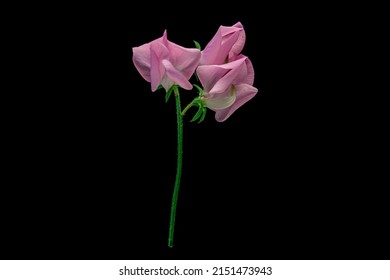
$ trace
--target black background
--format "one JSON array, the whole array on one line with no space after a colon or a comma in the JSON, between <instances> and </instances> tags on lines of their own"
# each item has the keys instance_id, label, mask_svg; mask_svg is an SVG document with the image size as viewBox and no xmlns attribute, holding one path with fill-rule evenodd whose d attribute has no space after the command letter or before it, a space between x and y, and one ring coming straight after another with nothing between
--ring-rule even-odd
<instances>
[{"instance_id":1,"label":"black background","mask_svg":"<svg viewBox=\"0 0 390 280\"><path fill-rule=\"evenodd\" d=\"M40 18L30 37L22 40L21 51L33 57L34 63L19 64L27 78L19 82L25 90L15 91L4 123L7 155L3 169L2 222L2 239L1 258L6 259L367 259L388 258L389 246L386 236L382 184L377 175L383 172L371 157L375 152L372 139L375 128L368 118L371 106L362 87L364 81L357 76L361 64L356 62L352 38L359 29L353 19L345 20L345 11L331 8L237 3L236 7L226 4L215 9L195 2L187 7L151 4L113 7L91 5L57 8ZM221 25L229 26L239 21L246 29L247 41L242 53L251 59L255 69L255 85L259 90L258 94L223 123L216 123L213 112L209 111L204 122L199 124L184 120L183 172L178 208L174 249L167 248L170 203L176 171L176 118L173 98L166 105L163 90L153 93L132 64L132 48L154 40L167 30L169 41L191 48L195 39L204 47ZM195 91L181 91L183 107L195 96Z\"/></svg>"}]
</instances>

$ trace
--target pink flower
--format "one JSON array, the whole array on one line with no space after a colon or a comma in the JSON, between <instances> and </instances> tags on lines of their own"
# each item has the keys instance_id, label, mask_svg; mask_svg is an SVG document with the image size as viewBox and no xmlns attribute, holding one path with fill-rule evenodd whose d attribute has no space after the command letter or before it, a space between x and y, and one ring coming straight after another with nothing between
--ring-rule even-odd
<instances>
[{"instance_id":1,"label":"pink flower","mask_svg":"<svg viewBox=\"0 0 390 280\"><path fill-rule=\"evenodd\" d=\"M206 46L202 52L202 56L200 62L201 65L219 64L223 64L228 60L230 55L238 55L242 50L244 46L246 38L245 32L242 24L239 22L232 26L233 27L220 26L217 32L212 39Z\"/></svg>"},{"instance_id":2,"label":"pink flower","mask_svg":"<svg viewBox=\"0 0 390 280\"><path fill-rule=\"evenodd\" d=\"M243 55L232 55L231 57L232 61L228 63L219 65L200 65L196 71L200 81L203 86L203 94L202 98L204 106L216 112L215 117L218 122L223 122L240 107L256 95L258 91L253 85L254 79L254 69L250 59Z\"/></svg>"},{"instance_id":3,"label":"pink flower","mask_svg":"<svg viewBox=\"0 0 390 280\"><path fill-rule=\"evenodd\" d=\"M188 90L192 89L192 85L189 81L199 63L201 55L200 51L195 48L184 48L167 40L167 33L165 30L163 36L149 43L133 48L133 62L137 70L146 81L151 82L151 90L154 92L160 84L168 91L174 84L176 84L183 88Z\"/></svg>"}]
</instances>

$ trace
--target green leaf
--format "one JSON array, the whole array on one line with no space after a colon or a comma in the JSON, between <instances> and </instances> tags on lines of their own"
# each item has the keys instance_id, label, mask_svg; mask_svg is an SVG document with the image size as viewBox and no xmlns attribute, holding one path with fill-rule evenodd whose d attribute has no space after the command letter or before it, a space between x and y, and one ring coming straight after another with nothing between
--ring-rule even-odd
<instances>
[{"instance_id":1,"label":"green leaf","mask_svg":"<svg viewBox=\"0 0 390 280\"><path fill-rule=\"evenodd\" d=\"M203 111L202 112L202 107L199 107L198 111L197 112L193 118L192 118L191 122L196 121L201 115Z\"/></svg>"},{"instance_id":2,"label":"green leaf","mask_svg":"<svg viewBox=\"0 0 390 280\"><path fill-rule=\"evenodd\" d=\"M167 103L170 96L173 90L173 86L166 92L165 101Z\"/></svg>"},{"instance_id":3,"label":"green leaf","mask_svg":"<svg viewBox=\"0 0 390 280\"><path fill-rule=\"evenodd\" d=\"M199 95L199 96L203 96L203 89L197 85L195 84L192 85L195 86L197 88Z\"/></svg>"},{"instance_id":4,"label":"green leaf","mask_svg":"<svg viewBox=\"0 0 390 280\"><path fill-rule=\"evenodd\" d=\"M204 106L202 109L202 115L198 123L201 123L205 118L207 110Z\"/></svg>"},{"instance_id":5,"label":"green leaf","mask_svg":"<svg viewBox=\"0 0 390 280\"><path fill-rule=\"evenodd\" d=\"M200 45L197 41L193 40L195 44L195 47L200 50L201 50L201 46Z\"/></svg>"},{"instance_id":6,"label":"green leaf","mask_svg":"<svg viewBox=\"0 0 390 280\"><path fill-rule=\"evenodd\" d=\"M156 90L162 89L164 87L160 84L157 88Z\"/></svg>"},{"instance_id":7,"label":"green leaf","mask_svg":"<svg viewBox=\"0 0 390 280\"><path fill-rule=\"evenodd\" d=\"M196 97L192 102L192 103L194 106L203 107L203 102L200 97Z\"/></svg>"}]
</instances>

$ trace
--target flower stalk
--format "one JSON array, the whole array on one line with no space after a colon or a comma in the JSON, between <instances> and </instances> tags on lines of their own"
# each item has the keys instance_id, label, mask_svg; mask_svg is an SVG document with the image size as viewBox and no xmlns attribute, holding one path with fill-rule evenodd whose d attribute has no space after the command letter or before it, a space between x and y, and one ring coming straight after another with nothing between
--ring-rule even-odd
<instances>
[{"instance_id":1,"label":"flower stalk","mask_svg":"<svg viewBox=\"0 0 390 280\"><path fill-rule=\"evenodd\" d=\"M181 108L179 91L177 85L174 85L173 88L176 103L177 123L177 167L175 183L172 199L171 208L170 221L169 230L168 245L171 249L173 247L174 233L175 228L176 212L180 185L182 170L182 165L183 143L183 124Z\"/></svg>"}]
</instances>

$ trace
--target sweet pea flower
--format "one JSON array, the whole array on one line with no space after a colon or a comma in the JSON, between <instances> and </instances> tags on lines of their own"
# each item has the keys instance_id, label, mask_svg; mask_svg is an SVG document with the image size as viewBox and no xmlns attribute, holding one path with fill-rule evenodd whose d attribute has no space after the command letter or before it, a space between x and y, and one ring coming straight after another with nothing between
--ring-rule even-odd
<instances>
[{"instance_id":1,"label":"sweet pea flower","mask_svg":"<svg viewBox=\"0 0 390 280\"><path fill-rule=\"evenodd\" d=\"M201 65L198 67L196 72L203 87L203 93L202 97L203 105L211 110L215 111L215 119L219 122L223 122L230 116L240 107L255 96L258 91L257 88L253 87L254 77L254 68L249 58L241 54L242 55L234 55L231 57L233 61L219 65Z\"/></svg>"},{"instance_id":2,"label":"sweet pea flower","mask_svg":"<svg viewBox=\"0 0 390 280\"><path fill-rule=\"evenodd\" d=\"M246 36L244 29L241 23L239 22L230 27L223 26L221 25L216 33L209 43L206 46L202 52L202 56L200 62L201 65L222 64L226 62L230 56L234 55L238 55L242 50L245 44Z\"/></svg>"},{"instance_id":3,"label":"sweet pea flower","mask_svg":"<svg viewBox=\"0 0 390 280\"><path fill-rule=\"evenodd\" d=\"M172 197L168 241L168 248L173 246L178 198L182 172L183 152L183 117L187 111L194 106L198 107L198 111L191 120L200 122L204 120L208 108L215 112L215 118L218 122L222 122L229 118L235 111L257 94L257 88L253 87L254 79L254 68L249 58L241 54L246 38L245 31L240 22L230 27L221 25L215 35L202 52L198 50L199 44L195 41L196 48L184 48L167 40L167 33L165 29L162 37L143 45L133 48L133 62L137 70L145 80L151 83L151 88L154 93L160 85L167 91L166 102L173 90L175 97L177 120L177 164L175 184ZM198 90L198 94L182 111L179 90L179 86L190 91L193 87L189 81L195 70L201 86L193 84Z\"/></svg>"},{"instance_id":4,"label":"sweet pea flower","mask_svg":"<svg viewBox=\"0 0 390 280\"><path fill-rule=\"evenodd\" d=\"M167 92L174 84L176 84L183 88L188 90L192 89L192 85L189 81L200 61L201 53L197 48L185 48L167 40L167 33L165 29L163 36L149 43L133 48L133 63L138 71L145 80L151 83L151 89L153 93L161 84Z\"/></svg>"}]
</instances>

